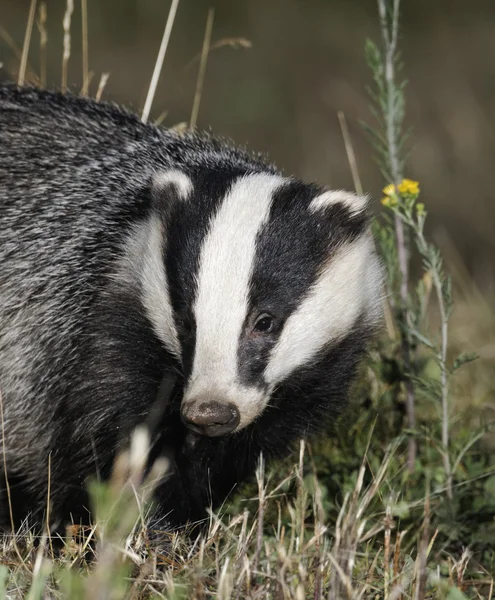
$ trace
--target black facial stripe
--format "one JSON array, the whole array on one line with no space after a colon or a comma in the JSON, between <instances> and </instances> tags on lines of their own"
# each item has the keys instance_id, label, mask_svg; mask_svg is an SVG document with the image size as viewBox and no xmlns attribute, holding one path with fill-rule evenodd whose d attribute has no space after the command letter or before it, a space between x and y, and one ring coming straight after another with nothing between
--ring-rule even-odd
<instances>
[{"instance_id":1,"label":"black facial stripe","mask_svg":"<svg viewBox=\"0 0 495 600\"><path fill-rule=\"evenodd\" d=\"M297 182L292 182L275 193L268 222L258 236L257 247L250 292L250 305L275 315L281 313L276 311L284 307L284 319L291 313L314 283L322 266L342 244L351 242L362 234L367 224L367 215L359 214L354 217L343 203L337 203L325 209L314 212L309 210L310 203L318 193L316 186L307 185Z\"/></svg>"},{"instance_id":2,"label":"black facial stripe","mask_svg":"<svg viewBox=\"0 0 495 600\"><path fill-rule=\"evenodd\" d=\"M342 244L351 242L363 233L367 225L367 215L360 213L354 216L343 203L336 203L324 209L313 212L309 208L310 203L320 192L317 187L291 181L275 194L268 222L258 235L254 267L251 279L247 323L251 312L268 312L284 322L300 304L317 279L322 267ZM248 385L264 385L262 376L273 348L283 327L278 327L278 334L261 336L254 338L241 334L238 353L240 379Z\"/></svg>"}]
</instances>

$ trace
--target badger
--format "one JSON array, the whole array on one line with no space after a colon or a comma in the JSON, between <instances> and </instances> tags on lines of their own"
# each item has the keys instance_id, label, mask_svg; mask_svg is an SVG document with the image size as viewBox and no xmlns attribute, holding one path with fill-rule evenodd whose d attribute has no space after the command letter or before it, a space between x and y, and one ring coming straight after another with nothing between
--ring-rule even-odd
<instances>
[{"instance_id":1,"label":"badger","mask_svg":"<svg viewBox=\"0 0 495 600\"><path fill-rule=\"evenodd\" d=\"M33 523L43 523L49 491L51 520L61 522L85 518L89 510L86 488L89 477L109 478L115 458L137 426L149 423L165 381L173 391L153 424L153 456L173 448L173 468L156 489L154 518L172 528L203 519L208 507L218 507L236 486L254 473L260 453L268 460L286 455L296 440L329 428L340 410L368 342L380 323L381 270L371 237L369 199L290 178L264 159L207 134L181 134L142 123L139 117L115 105L73 95L7 84L0 87L0 375L1 411L0 526L10 526L10 506L16 523L30 516Z\"/></svg>"}]
</instances>

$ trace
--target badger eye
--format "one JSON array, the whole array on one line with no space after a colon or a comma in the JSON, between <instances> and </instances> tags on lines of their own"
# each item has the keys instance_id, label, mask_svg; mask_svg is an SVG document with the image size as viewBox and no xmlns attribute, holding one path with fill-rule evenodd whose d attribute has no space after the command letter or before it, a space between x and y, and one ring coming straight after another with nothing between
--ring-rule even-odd
<instances>
[{"instance_id":1,"label":"badger eye","mask_svg":"<svg viewBox=\"0 0 495 600\"><path fill-rule=\"evenodd\" d=\"M273 317L267 314L263 314L258 317L254 325L253 331L257 333L269 333L273 330L274 326L274 321Z\"/></svg>"}]
</instances>

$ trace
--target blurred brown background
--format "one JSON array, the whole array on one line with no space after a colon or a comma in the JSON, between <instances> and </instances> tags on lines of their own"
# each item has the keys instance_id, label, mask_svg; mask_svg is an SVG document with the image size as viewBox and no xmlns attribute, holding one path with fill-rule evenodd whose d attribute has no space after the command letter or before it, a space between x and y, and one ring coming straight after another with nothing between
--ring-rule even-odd
<instances>
[{"instance_id":1,"label":"blurred brown background","mask_svg":"<svg viewBox=\"0 0 495 600\"><path fill-rule=\"evenodd\" d=\"M170 126L189 119L199 63L190 61L200 53L208 7L215 7L212 44L224 38L246 37L253 46L249 49L220 48L210 53L198 125L264 152L289 173L337 187L353 187L337 116L338 109L346 113L364 187L379 198L382 180L359 122L372 123L366 87L372 81L364 59L363 45L368 36L378 41L376 2L370 0L181 0L152 111L154 119L168 110L163 124ZM495 2L491 0L403 0L401 42L407 77L407 122L413 126L406 176L419 180L430 216L429 229L458 276L490 297L495 287L495 181ZM111 74L103 97L142 109L169 8L169 0L88 0L89 40L89 65L94 74L89 91L94 95L102 71ZM19 63L12 45L22 47L30 0L0 0L0 77L4 80L15 76ZM60 85L62 46L62 22L66 0L47 0L48 57L48 84ZM79 91L81 84L81 1L74 0L69 85ZM29 57L31 68L39 74L39 33L35 24Z\"/></svg>"}]
</instances>

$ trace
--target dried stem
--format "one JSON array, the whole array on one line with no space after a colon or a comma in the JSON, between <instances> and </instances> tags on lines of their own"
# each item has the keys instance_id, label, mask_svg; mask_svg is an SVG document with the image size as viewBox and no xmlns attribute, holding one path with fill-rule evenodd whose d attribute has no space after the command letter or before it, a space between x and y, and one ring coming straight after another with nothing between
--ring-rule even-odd
<instances>
[{"instance_id":1,"label":"dried stem","mask_svg":"<svg viewBox=\"0 0 495 600\"><path fill-rule=\"evenodd\" d=\"M97 90L95 97L95 99L98 103L100 101L104 90L110 75L110 73L102 73Z\"/></svg>"},{"instance_id":2,"label":"dried stem","mask_svg":"<svg viewBox=\"0 0 495 600\"><path fill-rule=\"evenodd\" d=\"M20 86L24 85L27 63L28 55L34 20L35 16L36 6L36 0L31 0L30 8L25 34L22 53L18 77L18 85Z\"/></svg>"},{"instance_id":3,"label":"dried stem","mask_svg":"<svg viewBox=\"0 0 495 600\"><path fill-rule=\"evenodd\" d=\"M206 69L207 62L210 46L213 25L214 17L214 9L210 8L208 12L207 20L202 50L197 82L189 128L193 131L196 126L201 98Z\"/></svg>"},{"instance_id":4,"label":"dried stem","mask_svg":"<svg viewBox=\"0 0 495 600\"><path fill-rule=\"evenodd\" d=\"M390 166L390 174L395 185L399 184L402 178L397 122L397 111L395 73L395 65L397 46L400 0L394 0L390 31L388 22L386 4L385 0L378 0L378 6L382 38L385 51L385 79L387 90L386 131L387 146ZM405 325L408 321L408 283L409 273L408 256L405 238L404 224L399 216L395 214L394 221L399 267L401 277L400 294L399 321ZM407 334L403 329L401 347L404 364L405 376L406 404L408 427L413 430L415 426L415 396L413 384L410 378L411 366L410 346ZM415 439L410 436L408 444L408 471L413 472L417 449Z\"/></svg>"},{"instance_id":5,"label":"dried stem","mask_svg":"<svg viewBox=\"0 0 495 600\"><path fill-rule=\"evenodd\" d=\"M61 89L62 93L65 93L67 89L67 77L68 65L71 49L71 37L70 33L71 19L74 8L73 0L67 0L66 5L66 9L63 20L63 28L64 32L63 43L62 75L61 84Z\"/></svg>"},{"instance_id":6,"label":"dried stem","mask_svg":"<svg viewBox=\"0 0 495 600\"><path fill-rule=\"evenodd\" d=\"M14 523L13 510L10 486L8 479L7 463L6 456L5 429L4 415L3 406L3 397L0 391L0 419L2 438L1 437L2 446L3 468L3 473L5 481L5 488L7 496L9 511L10 523L12 530L13 535L15 530Z\"/></svg>"},{"instance_id":7,"label":"dried stem","mask_svg":"<svg viewBox=\"0 0 495 600\"><path fill-rule=\"evenodd\" d=\"M384 523L385 532L384 537L384 599L387 600L389 594L390 578L390 558L391 554L390 549L391 543L391 530L393 525L391 501L386 505L386 513Z\"/></svg>"},{"instance_id":8,"label":"dried stem","mask_svg":"<svg viewBox=\"0 0 495 600\"><path fill-rule=\"evenodd\" d=\"M88 95L89 81L90 78L89 73L88 42L88 23L87 0L81 0L82 26L82 71L83 83L81 91L81 95Z\"/></svg>"},{"instance_id":9,"label":"dried stem","mask_svg":"<svg viewBox=\"0 0 495 600\"><path fill-rule=\"evenodd\" d=\"M145 103L141 119L143 123L147 122L156 90L157 85L170 37L179 1L180 0L172 0L163 36L154 69Z\"/></svg>"},{"instance_id":10,"label":"dried stem","mask_svg":"<svg viewBox=\"0 0 495 600\"><path fill-rule=\"evenodd\" d=\"M258 491L259 505L257 525L256 548L252 563L252 568L251 570L253 579L252 584L255 584L254 578L255 578L263 543L264 514L265 510L265 504L266 500L265 495L265 467L263 455L260 453L258 468L256 473L256 477L258 485Z\"/></svg>"},{"instance_id":11,"label":"dried stem","mask_svg":"<svg viewBox=\"0 0 495 600\"><path fill-rule=\"evenodd\" d=\"M338 111L337 115L338 117L346 152L355 190L358 195L363 195L363 188L360 177L354 150L351 139L345 115L343 111Z\"/></svg>"}]
</instances>

